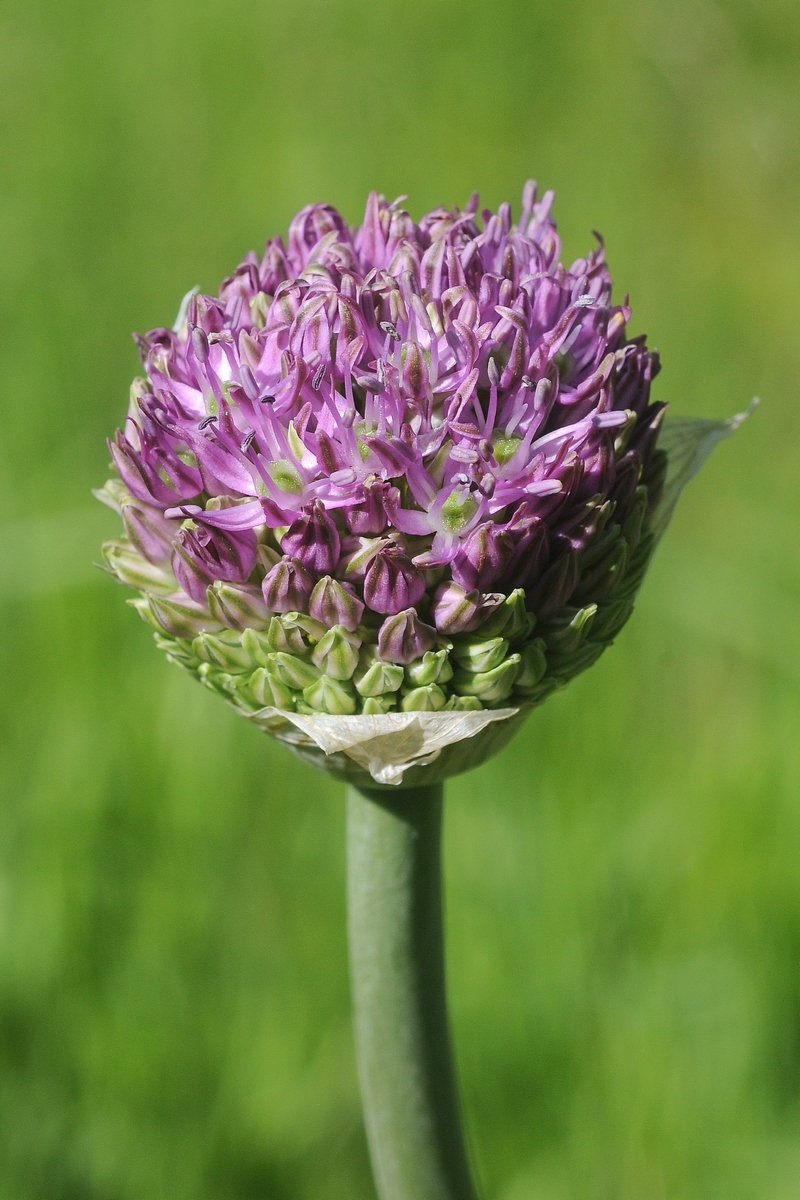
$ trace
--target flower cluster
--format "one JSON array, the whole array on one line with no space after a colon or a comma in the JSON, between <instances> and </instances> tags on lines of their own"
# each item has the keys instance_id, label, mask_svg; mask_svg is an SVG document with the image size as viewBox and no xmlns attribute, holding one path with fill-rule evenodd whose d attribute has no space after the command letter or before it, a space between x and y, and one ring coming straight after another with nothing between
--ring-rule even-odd
<instances>
[{"instance_id":1,"label":"flower cluster","mask_svg":"<svg viewBox=\"0 0 800 1200\"><path fill-rule=\"evenodd\" d=\"M662 486L666 456L655 447L664 407L649 400L659 360L641 338L627 339L628 304L614 305L602 245L565 269L548 195L527 184L517 225L507 204L479 215L477 196L462 211L438 209L416 224L400 204L371 193L362 226L350 231L337 211L323 204L306 208L292 221L287 242L271 240L262 258L251 253L214 296L190 293L172 330L158 329L136 339L146 375L134 381L127 423L110 445L117 476L97 495L120 511L126 535L104 546L105 561L116 578L142 592L135 605L169 655L250 715L266 707L311 714L468 709L536 702L595 660L627 620L654 541L647 522Z\"/></svg>"}]
</instances>

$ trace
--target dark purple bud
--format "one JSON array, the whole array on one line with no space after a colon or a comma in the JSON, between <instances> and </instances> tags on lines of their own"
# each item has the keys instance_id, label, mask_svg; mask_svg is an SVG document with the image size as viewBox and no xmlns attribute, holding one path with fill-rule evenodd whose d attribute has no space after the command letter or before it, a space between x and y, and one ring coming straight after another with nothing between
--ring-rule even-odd
<instances>
[{"instance_id":1,"label":"dark purple bud","mask_svg":"<svg viewBox=\"0 0 800 1200\"><path fill-rule=\"evenodd\" d=\"M541 620L559 613L569 600L578 584L580 568L580 555L573 551L569 551L558 558L544 573L528 598L528 607L536 613L537 619Z\"/></svg>"},{"instance_id":2,"label":"dark purple bud","mask_svg":"<svg viewBox=\"0 0 800 1200\"><path fill-rule=\"evenodd\" d=\"M467 590L476 588L483 591L489 590L501 577L505 565L514 546L510 533L491 522L477 526L462 543L452 567L453 578Z\"/></svg>"},{"instance_id":3,"label":"dark purple bud","mask_svg":"<svg viewBox=\"0 0 800 1200\"><path fill-rule=\"evenodd\" d=\"M588 444L582 455L583 473L580 484L573 494L573 500L586 500L599 494L606 494L613 484L615 462L614 457L613 436L601 430L596 438Z\"/></svg>"},{"instance_id":4,"label":"dark purple bud","mask_svg":"<svg viewBox=\"0 0 800 1200\"><path fill-rule=\"evenodd\" d=\"M316 575L332 574L340 556L340 537L335 523L326 512L321 502L317 500L303 509L303 515L294 522L284 536L281 545L284 553L296 559L308 571Z\"/></svg>"},{"instance_id":5,"label":"dark purple bud","mask_svg":"<svg viewBox=\"0 0 800 1200\"><path fill-rule=\"evenodd\" d=\"M170 561L173 547L173 540L179 530L179 522L165 520L161 510L144 504L129 504L122 505L122 517L128 539L140 554L151 564L162 566Z\"/></svg>"},{"instance_id":6,"label":"dark purple bud","mask_svg":"<svg viewBox=\"0 0 800 1200\"><path fill-rule=\"evenodd\" d=\"M507 525L506 529L513 542L513 548L510 554L503 573L502 582L503 589L509 592L517 588L529 588L541 574L549 558L549 542L546 524L542 519L523 508Z\"/></svg>"},{"instance_id":7,"label":"dark purple bud","mask_svg":"<svg viewBox=\"0 0 800 1200\"><path fill-rule=\"evenodd\" d=\"M386 618L381 627L378 642L378 657L384 661L407 665L420 658L436 644L436 629L422 622L413 607Z\"/></svg>"},{"instance_id":8,"label":"dark purple bud","mask_svg":"<svg viewBox=\"0 0 800 1200\"><path fill-rule=\"evenodd\" d=\"M663 421L667 405L659 402L651 405L645 412L636 426L628 444L630 449L636 449L646 464L656 443Z\"/></svg>"},{"instance_id":9,"label":"dark purple bud","mask_svg":"<svg viewBox=\"0 0 800 1200\"><path fill-rule=\"evenodd\" d=\"M268 608L275 613L300 612L305 610L313 585L313 580L302 564L296 559L286 556L271 568L262 582L262 594Z\"/></svg>"},{"instance_id":10,"label":"dark purple bud","mask_svg":"<svg viewBox=\"0 0 800 1200\"><path fill-rule=\"evenodd\" d=\"M329 628L335 625L341 625L350 632L355 631L364 612L364 604L358 598L350 586L339 582L326 575L315 584L309 600L309 614Z\"/></svg>"},{"instance_id":11,"label":"dark purple bud","mask_svg":"<svg viewBox=\"0 0 800 1200\"><path fill-rule=\"evenodd\" d=\"M363 483L364 501L345 510L345 518L348 528L356 536L373 537L383 532L389 523L386 507L387 500L390 504L392 493L397 493L397 489L374 475ZM399 502L399 492L397 498Z\"/></svg>"},{"instance_id":12,"label":"dark purple bud","mask_svg":"<svg viewBox=\"0 0 800 1200\"><path fill-rule=\"evenodd\" d=\"M417 604L425 593L425 581L421 572L397 546L390 544L378 550L371 560L365 576L364 587L364 599L371 610L381 613L394 614Z\"/></svg>"},{"instance_id":13,"label":"dark purple bud","mask_svg":"<svg viewBox=\"0 0 800 1200\"><path fill-rule=\"evenodd\" d=\"M178 533L172 558L172 567L176 578L184 591L199 603L205 603L207 587L216 580L245 582L256 564L256 539L253 530L236 531L224 531L200 525L193 528L184 528Z\"/></svg>"},{"instance_id":14,"label":"dark purple bud","mask_svg":"<svg viewBox=\"0 0 800 1200\"><path fill-rule=\"evenodd\" d=\"M615 502L616 507L614 517L618 521L622 520L629 510L639 485L642 473L642 460L638 451L628 450L616 464L614 485L608 494L608 498Z\"/></svg>"}]
</instances>

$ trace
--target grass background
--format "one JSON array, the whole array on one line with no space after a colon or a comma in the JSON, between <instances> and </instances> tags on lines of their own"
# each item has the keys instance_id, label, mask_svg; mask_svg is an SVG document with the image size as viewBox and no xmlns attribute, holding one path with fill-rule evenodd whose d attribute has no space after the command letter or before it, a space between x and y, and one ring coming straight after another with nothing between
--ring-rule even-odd
<instances>
[{"instance_id":1,"label":"grass background","mask_svg":"<svg viewBox=\"0 0 800 1200\"><path fill-rule=\"evenodd\" d=\"M446 841L450 992L467 1118L483 1194L504 1200L793 1200L800 1190L800 660L798 535L800 418L800 13L795 0L543 0L362 2L5 0L0 5L0 679L0 1198L7 1200L328 1200L372 1196L353 1062L344 936L342 795L165 662L117 588L89 565L116 522L88 496L106 477L105 437L121 419L137 362L129 332L172 322L180 296L195 282L207 290L308 201L327 199L356 221L370 187L408 196L413 214L480 190L484 202L516 201L529 174L555 189L566 257L581 255L601 229L620 291L633 295L633 332L647 331L666 363L656 391L680 413L727 417L760 392L764 405L686 493L629 626L602 662L542 708L499 759L451 784Z\"/></svg>"}]
</instances>

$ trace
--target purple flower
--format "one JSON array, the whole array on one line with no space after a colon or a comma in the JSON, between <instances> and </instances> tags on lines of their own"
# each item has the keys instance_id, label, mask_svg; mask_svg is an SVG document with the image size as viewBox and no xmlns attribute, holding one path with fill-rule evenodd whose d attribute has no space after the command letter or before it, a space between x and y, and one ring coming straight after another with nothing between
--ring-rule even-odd
<instances>
[{"instance_id":1,"label":"purple flower","mask_svg":"<svg viewBox=\"0 0 800 1200\"><path fill-rule=\"evenodd\" d=\"M308 628L291 634L310 656L322 629L347 631L346 669L377 642L379 658L406 666L428 652L450 654L452 639L479 638L496 626L512 596L519 647L505 646L509 661L530 642L537 621L561 680L569 675L566 652L592 659L579 640L600 629L609 641L624 619L653 543L646 523L665 471L657 443L664 409L650 397L659 362L642 337L627 339L628 304L614 305L603 243L570 266L562 266L550 192L538 199L535 184L527 184L518 224L508 205L478 214L477 197L463 211L438 209L416 223L400 204L371 193L362 225L353 231L329 205L308 206L291 223L287 242L275 237L261 255L249 254L214 296L189 295L174 330L156 329L136 340L147 378L135 381L127 423L110 444L130 551L159 570L132 571L128 550L109 556L132 579L177 581L169 622L162 603L147 606L148 618L171 637L182 624L193 630L205 611L233 637L251 630L281 641L275 615L300 614ZM466 680L463 654L456 673L435 683L451 697L494 704L511 684L531 696L537 671L504 669L502 687ZM298 684L293 704L333 704L310 658L304 700ZM259 640L246 638L255 670L274 671ZM360 694L345 676L336 677L348 708ZM574 622L575 636L559 640L547 630ZM594 603L603 608L596 619L580 614Z\"/></svg>"}]
</instances>

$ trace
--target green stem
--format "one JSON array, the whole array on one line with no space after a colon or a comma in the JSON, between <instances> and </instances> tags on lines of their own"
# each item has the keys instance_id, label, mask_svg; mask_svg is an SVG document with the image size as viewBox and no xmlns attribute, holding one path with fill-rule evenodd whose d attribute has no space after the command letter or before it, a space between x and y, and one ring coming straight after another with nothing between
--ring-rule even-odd
<instances>
[{"instance_id":1,"label":"green stem","mask_svg":"<svg viewBox=\"0 0 800 1200\"><path fill-rule=\"evenodd\" d=\"M366 1129L379 1200L475 1200L461 1127L457 1089L447 1021L442 924L441 843L443 789L441 784L395 792L348 788L348 923L356 1044Z\"/></svg>"}]
</instances>

